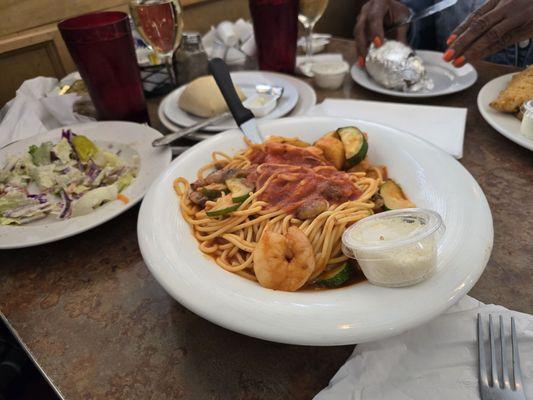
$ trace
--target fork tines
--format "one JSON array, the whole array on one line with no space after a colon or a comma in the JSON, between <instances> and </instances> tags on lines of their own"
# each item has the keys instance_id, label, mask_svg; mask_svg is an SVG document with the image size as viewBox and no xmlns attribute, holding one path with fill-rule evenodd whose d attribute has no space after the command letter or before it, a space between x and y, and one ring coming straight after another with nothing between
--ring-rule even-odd
<instances>
[{"instance_id":1,"label":"fork tines","mask_svg":"<svg viewBox=\"0 0 533 400\"><path fill-rule=\"evenodd\" d=\"M489 314L489 339L490 359L488 364L485 353L485 345L483 325L483 321L480 314L478 314L478 338L479 382L480 392L482 400L500 399L507 400L525 400L516 335L516 331L514 318L511 317L511 348L512 374L510 374L508 363L507 344L508 340L504 332L504 325L502 315L499 316L499 349L497 350L495 345L496 337L496 332L493 325L493 317Z\"/></svg>"}]
</instances>

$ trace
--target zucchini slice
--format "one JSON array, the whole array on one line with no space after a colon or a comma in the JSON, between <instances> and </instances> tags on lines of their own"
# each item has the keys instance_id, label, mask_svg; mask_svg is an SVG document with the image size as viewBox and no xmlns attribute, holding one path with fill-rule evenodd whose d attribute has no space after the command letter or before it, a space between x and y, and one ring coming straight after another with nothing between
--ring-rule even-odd
<instances>
[{"instance_id":1,"label":"zucchini slice","mask_svg":"<svg viewBox=\"0 0 533 400\"><path fill-rule=\"evenodd\" d=\"M228 215L239 208L240 204L236 204L234 203L231 195L227 195L219 198L213 208L206 212L207 216L212 217L216 217Z\"/></svg>"},{"instance_id":2,"label":"zucchini slice","mask_svg":"<svg viewBox=\"0 0 533 400\"><path fill-rule=\"evenodd\" d=\"M380 188L379 193L383 200L385 210L391 210L408 208L412 208L416 207L405 195L403 191L399 185L391 179L387 179Z\"/></svg>"},{"instance_id":3,"label":"zucchini slice","mask_svg":"<svg viewBox=\"0 0 533 400\"><path fill-rule=\"evenodd\" d=\"M344 146L345 155L348 165L353 166L357 164L362 161L365 157L367 153L368 149L368 143L364 133L355 127L345 127L343 128L339 128L337 132Z\"/></svg>"},{"instance_id":4,"label":"zucchini slice","mask_svg":"<svg viewBox=\"0 0 533 400\"><path fill-rule=\"evenodd\" d=\"M327 271L320 275L317 279L316 284L323 287L332 288L338 287L345 283L351 276L353 272L353 267L349 261L345 263L328 271Z\"/></svg>"},{"instance_id":5,"label":"zucchini slice","mask_svg":"<svg viewBox=\"0 0 533 400\"><path fill-rule=\"evenodd\" d=\"M210 200L214 200L218 198L228 191L228 188L223 184L219 184L215 183L203 187L198 190Z\"/></svg>"},{"instance_id":6,"label":"zucchini slice","mask_svg":"<svg viewBox=\"0 0 533 400\"><path fill-rule=\"evenodd\" d=\"M245 179L239 178L228 178L225 182L232 195L233 202L238 203L242 203L248 198L250 193L253 192L254 188L249 186L245 181Z\"/></svg>"}]
</instances>

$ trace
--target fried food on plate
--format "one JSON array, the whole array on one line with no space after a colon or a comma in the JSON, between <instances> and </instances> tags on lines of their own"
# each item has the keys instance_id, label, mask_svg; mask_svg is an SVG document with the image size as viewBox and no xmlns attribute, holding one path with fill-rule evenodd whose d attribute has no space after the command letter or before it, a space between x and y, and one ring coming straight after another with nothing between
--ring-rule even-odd
<instances>
[{"instance_id":1,"label":"fried food on plate","mask_svg":"<svg viewBox=\"0 0 533 400\"><path fill-rule=\"evenodd\" d=\"M523 103L530 99L533 99L533 64L512 77L506 88L502 91L500 93L496 99L490 103L491 107L500 112L518 114Z\"/></svg>"}]
</instances>

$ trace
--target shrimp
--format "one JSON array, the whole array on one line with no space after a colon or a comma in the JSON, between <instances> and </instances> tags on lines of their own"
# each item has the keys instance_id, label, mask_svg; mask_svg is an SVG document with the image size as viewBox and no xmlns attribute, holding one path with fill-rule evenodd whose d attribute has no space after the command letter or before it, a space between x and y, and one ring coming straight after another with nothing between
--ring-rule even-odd
<instances>
[{"instance_id":1,"label":"shrimp","mask_svg":"<svg viewBox=\"0 0 533 400\"><path fill-rule=\"evenodd\" d=\"M303 231L296 227L289 227L287 234L283 235L273 232L265 231L257 245L253 254L254 271L258 281L262 286L276 290L291 291L295 291L302 287L308 280L315 270L316 265L314 253L311 243Z\"/></svg>"}]
</instances>

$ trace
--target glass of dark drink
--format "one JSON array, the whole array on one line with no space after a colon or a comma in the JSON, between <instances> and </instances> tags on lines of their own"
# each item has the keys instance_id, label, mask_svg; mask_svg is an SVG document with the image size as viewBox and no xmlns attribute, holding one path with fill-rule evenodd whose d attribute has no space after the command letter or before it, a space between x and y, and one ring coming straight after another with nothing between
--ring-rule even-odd
<instances>
[{"instance_id":1,"label":"glass of dark drink","mask_svg":"<svg viewBox=\"0 0 533 400\"><path fill-rule=\"evenodd\" d=\"M70 53L86 85L97 112L97 119L102 120L125 120L142 123L148 121L148 115L128 17L126 13L113 11L86 14L61 21L58 27Z\"/></svg>"},{"instance_id":2,"label":"glass of dark drink","mask_svg":"<svg viewBox=\"0 0 533 400\"><path fill-rule=\"evenodd\" d=\"M287 73L293 73L295 68L298 27L299 0L249 0L250 11L253 20L255 36L258 50L259 65L260 69L265 70Z\"/></svg>"}]
</instances>

